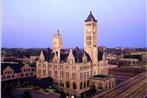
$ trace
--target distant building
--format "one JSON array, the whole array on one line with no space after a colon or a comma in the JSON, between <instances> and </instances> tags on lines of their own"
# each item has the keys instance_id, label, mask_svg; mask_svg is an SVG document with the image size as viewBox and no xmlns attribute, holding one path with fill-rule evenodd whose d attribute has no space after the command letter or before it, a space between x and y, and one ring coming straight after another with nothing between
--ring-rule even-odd
<instances>
[{"instance_id":1,"label":"distant building","mask_svg":"<svg viewBox=\"0 0 147 98\"><path fill-rule=\"evenodd\" d=\"M114 77L113 76L105 75L96 75L92 77L90 77L90 84L91 86L95 86L96 90L100 90L98 91L103 90L107 90L115 86L116 85L115 81L116 82Z\"/></svg>"},{"instance_id":2,"label":"distant building","mask_svg":"<svg viewBox=\"0 0 147 98\"><path fill-rule=\"evenodd\" d=\"M48 49L48 51L41 51L40 58L39 56L39 61L36 62L36 76L39 78L52 77L54 80L54 84L58 89L67 93L70 95L75 95L78 97L80 97L82 93L88 90L89 90L90 85L89 81L90 77L101 74L103 75L107 75L108 73L108 62L105 58L105 56L101 57L103 59L99 61L98 60L98 51L97 40L98 42L97 35L97 21L92 14L92 12L90 12L90 13L86 20L85 19L84 38L84 49L80 49L77 47L74 49L63 49L62 42L63 39L61 34L59 34L59 31L54 35L53 40L53 50Z\"/></svg>"},{"instance_id":3,"label":"distant building","mask_svg":"<svg viewBox=\"0 0 147 98\"><path fill-rule=\"evenodd\" d=\"M22 78L31 77L36 75L34 68L33 68L26 64L25 65L16 63L1 63L1 73L2 81L14 80L15 79Z\"/></svg>"}]
</instances>

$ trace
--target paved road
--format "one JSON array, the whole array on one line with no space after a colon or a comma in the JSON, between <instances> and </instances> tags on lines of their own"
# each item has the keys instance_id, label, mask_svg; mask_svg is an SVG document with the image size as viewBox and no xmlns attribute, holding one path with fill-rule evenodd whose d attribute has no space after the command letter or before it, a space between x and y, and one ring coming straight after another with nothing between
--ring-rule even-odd
<instances>
[{"instance_id":1,"label":"paved road","mask_svg":"<svg viewBox=\"0 0 147 98\"><path fill-rule=\"evenodd\" d=\"M145 72L143 73L142 73L136 76L131 78L132 79L128 79L127 81L121 83L115 87L109 90L103 92L99 94L92 97L93 98L139 98L143 97L143 96L146 92L146 88L147 80L146 82L147 73Z\"/></svg>"}]
</instances>

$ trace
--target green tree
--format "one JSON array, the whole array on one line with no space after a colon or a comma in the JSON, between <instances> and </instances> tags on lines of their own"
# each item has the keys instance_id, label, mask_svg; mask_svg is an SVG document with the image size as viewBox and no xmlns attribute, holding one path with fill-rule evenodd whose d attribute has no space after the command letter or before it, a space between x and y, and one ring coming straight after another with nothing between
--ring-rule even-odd
<instances>
[{"instance_id":1,"label":"green tree","mask_svg":"<svg viewBox=\"0 0 147 98\"><path fill-rule=\"evenodd\" d=\"M22 98L32 98L32 96L30 92L26 90L27 91L24 91L23 95L22 93Z\"/></svg>"}]
</instances>

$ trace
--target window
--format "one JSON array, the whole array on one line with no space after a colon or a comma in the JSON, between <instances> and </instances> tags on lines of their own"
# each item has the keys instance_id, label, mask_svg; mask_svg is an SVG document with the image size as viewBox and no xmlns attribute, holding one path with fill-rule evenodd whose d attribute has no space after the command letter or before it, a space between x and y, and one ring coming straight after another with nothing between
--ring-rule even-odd
<instances>
[{"instance_id":1,"label":"window","mask_svg":"<svg viewBox=\"0 0 147 98\"><path fill-rule=\"evenodd\" d=\"M2 79L5 79L5 76L3 76Z\"/></svg>"},{"instance_id":2,"label":"window","mask_svg":"<svg viewBox=\"0 0 147 98\"><path fill-rule=\"evenodd\" d=\"M52 72L53 71L49 70L49 75L52 76Z\"/></svg>"},{"instance_id":3,"label":"window","mask_svg":"<svg viewBox=\"0 0 147 98\"><path fill-rule=\"evenodd\" d=\"M81 81L80 85L80 89L82 89L83 83Z\"/></svg>"},{"instance_id":4,"label":"window","mask_svg":"<svg viewBox=\"0 0 147 98\"><path fill-rule=\"evenodd\" d=\"M7 71L4 73L7 74Z\"/></svg>"},{"instance_id":5,"label":"window","mask_svg":"<svg viewBox=\"0 0 147 98\"><path fill-rule=\"evenodd\" d=\"M66 87L69 88L70 88L70 84L69 81L66 81Z\"/></svg>"},{"instance_id":6,"label":"window","mask_svg":"<svg viewBox=\"0 0 147 98\"><path fill-rule=\"evenodd\" d=\"M50 66L49 64L49 68L52 68L51 64Z\"/></svg>"},{"instance_id":7,"label":"window","mask_svg":"<svg viewBox=\"0 0 147 98\"><path fill-rule=\"evenodd\" d=\"M92 77L92 70L90 74Z\"/></svg>"},{"instance_id":8,"label":"window","mask_svg":"<svg viewBox=\"0 0 147 98\"><path fill-rule=\"evenodd\" d=\"M86 40L91 40L91 36L86 36Z\"/></svg>"},{"instance_id":9,"label":"window","mask_svg":"<svg viewBox=\"0 0 147 98\"><path fill-rule=\"evenodd\" d=\"M91 41L87 41L86 43L87 45L91 45Z\"/></svg>"},{"instance_id":10,"label":"window","mask_svg":"<svg viewBox=\"0 0 147 98\"><path fill-rule=\"evenodd\" d=\"M89 79L87 82L87 88L89 85Z\"/></svg>"},{"instance_id":11,"label":"window","mask_svg":"<svg viewBox=\"0 0 147 98\"><path fill-rule=\"evenodd\" d=\"M94 75L96 75L96 71L94 69Z\"/></svg>"},{"instance_id":12,"label":"window","mask_svg":"<svg viewBox=\"0 0 147 98\"><path fill-rule=\"evenodd\" d=\"M84 88L86 88L86 80L84 83Z\"/></svg>"},{"instance_id":13,"label":"window","mask_svg":"<svg viewBox=\"0 0 147 98\"><path fill-rule=\"evenodd\" d=\"M61 69L63 69L63 65L61 65Z\"/></svg>"},{"instance_id":14,"label":"window","mask_svg":"<svg viewBox=\"0 0 147 98\"><path fill-rule=\"evenodd\" d=\"M33 75L33 73L30 73L30 75Z\"/></svg>"},{"instance_id":15,"label":"window","mask_svg":"<svg viewBox=\"0 0 147 98\"><path fill-rule=\"evenodd\" d=\"M14 76L16 75L12 75L12 78L16 77Z\"/></svg>"},{"instance_id":16,"label":"window","mask_svg":"<svg viewBox=\"0 0 147 98\"><path fill-rule=\"evenodd\" d=\"M46 76L46 70L43 70L43 75Z\"/></svg>"},{"instance_id":17,"label":"window","mask_svg":"<svg viewBox=\"0 0 147 98\"><path fill-rule=\"evenodd\" d=\"M61 84L59 85L64 87L64 83L61 79L60 83Z\"/></svg>"},{"instance_id":18,"label":"window","mask_svg":"<svg viewBox=\"0 0 147 98\"><path fill-rule=\"evenodd\" d=\"M66 69L69 69L69 66L66 66Z\"/></svg>"},{"instance_id":19,"label":"window","mask_svg":"<svg viewBox=\"0 0 147 98\"><path fill-rule=\"evenodd\" d=\"M38 67L41 67L41 64L38 64Z\"/></svg>"},{"instance_id":20,"label":"window","mask_svg":"<svg viewBox=\"0 0 147 98\"><path fill-rule=\"evenodd\" d=\"M22 77L25 75L23 74L19 75Z\"/></svg>"},{"instance_id":21,"label":"window","mask_svg":"<svg viewBox=\"0 0 147 98\"><path fill-rule=\"evenodd\" d=\"M83 73L80 73L80 79L84 78L83 77Z\"/></svg>"},{"instance_id":22,"label":"window","mask_svg":"<svg viewBox=\"0 0 147 98\"><path fill-rule=\"evenodd\" d=\"M76 89L77 87L76 83L74 81L73 83L73 89Z\"/></svg>"},{"instance_id":23,"label":"window","mask_svg":"<svg viewBox=\"0 0 147 98\"><path fill-rule=\"evenodd\" d=\"M74 66L73 65L72 70L76 70L76 66Z\"/></svg>"},{"instance_id":24,"label":"window","mask_svg":"<svg viewBox=\"0 0 147 98\"><path fill-rule=\"evenodd\" d=\"M44 65L43 63L43 67L46 67L45 63Z\"/></svg>"},{"instance_id":25,"label":"window","mask_svg":"<svg viewBox=\"0 0 147 98\"><path fill-rule=\"evenodd\" d=\"M60 71L60 77L63 78L63 71Z\"/></svg>"},{"instance_id":26,"label":"window","mask_svg":"<svg viewBox=\"0 0 147 98\"><path fill-rule=\"evenodd\" d=\"M99 83L98 85L98 89L102 89L102 83Z\"/></svg>"},{"instance_id":27,"label":"window","mask_svg":"<svg viewBox=\"0 0 147 98\"><path fill-rule=\"evenodd\" d=\"M9 76L6 77L9 78L10 78L10 74Z\"/></svg>"},{"instance_id":28,"label":"window","mask_svg":"<svg viewBox=\"0 0 147 98\"><path fill-rule=\"evenodd\" d=\"M28 76L30 74L26 73L25 76Z\"/></svg>"},{"instance_id":29,"label":"window","mask_svg":"<svg viewBox=\"0 0 147 98\"><path fill-rule=\"evenodd\" d=\"M57 77L58 72L56 71L54 71L54 76Z\"/></svg>"},{"instance_id":30,"label":"window","mask_svg":"<svg viewBox=\"0 0 147 98\"><path fill-rule=\"evenodd\" d=\"M89 78L89 72L87 72L87 78Z\"/></svg>"},{"instance_id":31,"label":"window","mask_svg":"<svg viewBox=\"0 0 147 98\"><path fill-rule=\"evenodd\" d=\"M86 72L84 72L84 78L86 78Z\"/></svg>"},{"instance_id":32,"label":"window","mask_svg":"<svg viewBox=\"0 0 147 98\"><path fill-rule=\"evenodd\" d=\"M41 72L41 69L38 69L38 73L40 76Z\"/></svg>"},{"instance_id":33,"label":"window","mask_svg":"<svg viewBox=\"0 0 147 98\"><path fill-rule=\"evenodd\" d=\"M66 78L69 78L69 72L66 72Z\"/></svg>"},{"instance_id":34,"label":"window","mask_svg":"<svg viewBox=\"0 0 147 98\"><path fill-rule=\"evenodd\" d=\"M76 79L76 73L72 73L72 79Z\"/></svg>"}]
</instances>

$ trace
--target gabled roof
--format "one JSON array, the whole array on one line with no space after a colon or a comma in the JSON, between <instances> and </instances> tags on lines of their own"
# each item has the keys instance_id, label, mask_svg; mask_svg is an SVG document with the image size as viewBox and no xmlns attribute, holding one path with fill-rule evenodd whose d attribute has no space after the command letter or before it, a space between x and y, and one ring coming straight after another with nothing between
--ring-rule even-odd
<instances>
[{"instance_id":1,"label":"gabled roof","mask_svg":"<svg viewBox=\"0 0 147 98\"><path fill-rule=\"evenodd\" d=\"M84 21L86 22L90 22L92 19L94 22L98 22L97 21L94 17L91 11L90 12L90 13L86 20Z\"/></svg>"},{"instance_id":2,"label":"gabled roof","mask_svg":"<svg viewBox=\"0 0 147 98\"><path fill-rule=\"evenodd\" d=\"M85 52L87 59L87 62L91 62L92 61L89 55L89 54L84 51L84 49L81 49L77 47L74 49L73 49L72 53L73 51L73 55L75 58L75 63L82 63L82 58ZM49 47L48 49L43 51L43 53L45 57L45 61L51 61L52 63L55 54ZM69 50L71 49L60 49L60 62L62 63L63 62L67 62L67 59L69 55ZM56 54L58 55L57 51ZM102 56L98 57L101 58L101 57Z\"/></svg>"},{"instance_id":3,"label":"gabled roof","mask_svg":"<svg viewBox=\"0 0 147 98\"><path fill-rule=\"evenodd\" d=\"M22 66L25 66L21 64L17 64L5 63L1 63L1 74L3 74L4 69L8 67L8 66L14 70L14 73L18 73L23 72L21 70Z\"/></svg>"},{"instance_id":4,"label":"gabled roof","mask_svg":"<svg viewBox=\"0 0 147 98\"><path fill-rule=\"evenodd\" d=\"M53 59L54 55L53 51L49 48L46 49L48 50L44 50L42 51L45 58L45 61L51 61Z\"/></svg>"}]
</instances>

